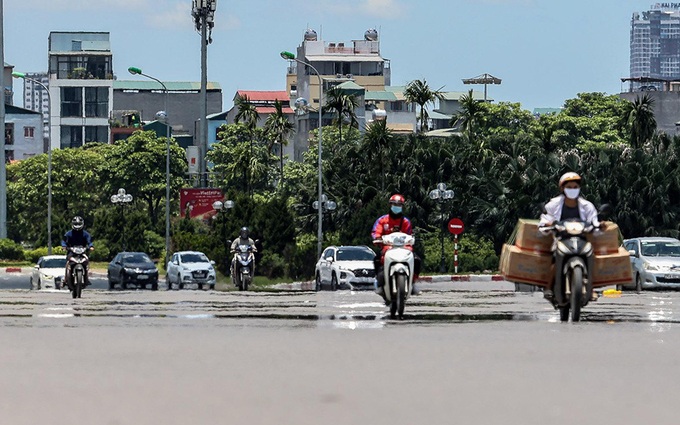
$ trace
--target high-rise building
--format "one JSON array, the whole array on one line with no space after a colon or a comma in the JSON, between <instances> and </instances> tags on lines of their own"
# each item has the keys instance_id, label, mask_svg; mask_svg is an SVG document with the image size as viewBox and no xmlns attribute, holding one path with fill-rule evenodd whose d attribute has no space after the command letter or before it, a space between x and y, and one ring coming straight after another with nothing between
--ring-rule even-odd
<instances>
[{"instance_id":1,"label":"high-rise building","mask_svg":"<svg viewBox=\"0 0 680 425\"><path fill-rule=\"evenodd\" d=\"M630 43L630 71L631 87L632 91L643 90L667 90L668 85L663 83L670 80L680 79L680 3L656 3L647 11L633 14L631 22Z\"/></svg>"},{"instance_id":2,"label":"high-rise building","mask_svg":"<svg viewBox=\"0 0 680 425\"><path fill-rule=\"evenodd\" d=\"M23 100L24 108L41 113L43 120L43 139L45 143L49 143L49 97L47 92L39 85L28 79L24 79L24 93ZM40 82L49 88L49 80L47 72L41 72L39 73L27 73L26 77Z\"/></svg>"}]
</instances>

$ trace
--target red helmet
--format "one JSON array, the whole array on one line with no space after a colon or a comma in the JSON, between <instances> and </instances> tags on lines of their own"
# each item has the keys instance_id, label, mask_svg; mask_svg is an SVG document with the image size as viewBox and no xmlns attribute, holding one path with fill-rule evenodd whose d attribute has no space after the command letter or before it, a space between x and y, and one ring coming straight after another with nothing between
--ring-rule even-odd
<instances>
[{"instance_id":1,"label":"red helmet","mask_svg":"<svg viewBox=\"0 0 680 425\"><path fill-rule=\"evenodd\" d=\"M389 201L390 204L398 205L402 205L405 203L405 199L402 195L398 194L392 195Z\"/></svg>"}]
</instances>

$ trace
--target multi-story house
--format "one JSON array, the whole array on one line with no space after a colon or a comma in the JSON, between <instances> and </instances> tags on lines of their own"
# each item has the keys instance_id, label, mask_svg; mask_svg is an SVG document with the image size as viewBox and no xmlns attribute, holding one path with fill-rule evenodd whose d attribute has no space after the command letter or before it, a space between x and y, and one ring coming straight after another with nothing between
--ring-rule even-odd
<instances>
[{"instance_id":1,"label":"multi-story house","mask_svg":"<svg viewBox=\"0 0 680 425\"><path fill-rule=\"evenodd\" d=\"M88 142L107 142L109 138L109 112L112 108L113 78L112 55L108 32L49 32L49 89L51 98L50 113L51 132L52 136L50 143L52 148L78 147Z\"/></svg>"},{"instance_id":2,"label":"multi-story house","mask_svg":"<svg viewBox=\"0 0 680 425\"><path fill-rule=\"evenodd\" d=\"M290 61L287 70L286 85L291 105L299 98L306 99L309 113L298 117L298 122L293 149L295 160L300 160L302 154L307 148L307 142L310 130L319 127L318 114L312 112L322 106L320 78L323 92L327 92L331 87L350 81L361 87L366 91L384 91L386 86L390 85L391 73L389 60L382 57L380 53L380 44L377 30L367 29L362 40L354 40L349 43L339 42L326 42L319 40L315 31L309 28L305 33L302 44L297 48L296 59L312 65L318 72L318 76L314 70L295 61ZM362 104L356 112L357 116L364 117L366 113ZM323 125L331 124L332 116L322 117Z\"/></svg>"}]
</instances>

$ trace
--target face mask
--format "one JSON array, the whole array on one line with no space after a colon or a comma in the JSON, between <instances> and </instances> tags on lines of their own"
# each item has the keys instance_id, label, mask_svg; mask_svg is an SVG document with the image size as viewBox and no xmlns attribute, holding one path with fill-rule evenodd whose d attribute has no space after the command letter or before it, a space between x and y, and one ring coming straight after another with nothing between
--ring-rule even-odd
<instances>
[{"instance_id":1,"label":"face mask","mask_svg":"<svg viewBox=\"0 0 680 425\"><path fill-rule=\"evenodd\" d=\"M580 189L578 188L565 188L564 191L566 197L570 199L574 199L578 198L580 193Z\"/></svg>"},{"instance_id":2,"label":"face mask","mask_svg":"<svg viewBox=\"0 0 680 425\"><path fill-rule=\"evenodd\" d=\"M402 207L398 206L391 206L391 209L392 213L397 214L401 214L402 212Z\"/></svg>"}]
</instances>

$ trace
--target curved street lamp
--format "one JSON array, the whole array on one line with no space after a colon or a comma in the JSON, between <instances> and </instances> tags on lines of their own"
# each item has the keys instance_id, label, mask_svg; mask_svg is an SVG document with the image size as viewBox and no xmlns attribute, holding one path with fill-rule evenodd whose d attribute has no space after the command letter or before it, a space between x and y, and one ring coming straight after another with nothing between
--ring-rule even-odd
<instances>
[{"instance_id":1,"label":"curved street lamp","mask_svg":"<svg viewBox=\"0 0 680 425\"><path fill-rule=\"evenodd\" d=\"M126 251L125 234L125 225L126 223L124 219L123 209L126 204L130 203L133 199L132 195L126 193L126 190L123 188L119 188L117 194L112 195L110 199L113 204L121 206L121 217L123 229L122 234L122 251Z\"/></svg>"},{"instance_id":2,"label":"curved street lamp","mask_svg":"<svg viewBox=\"0 0 680 425\"><path fill-rule=\"evenodd\" d=\"M441 257L440 272L444 273L446 269L444 250L444 221L443 204L448 201L452 200L454 197L454 190L447 190L447 187L445 183L438 183L437 188L429 192L429 197L433 200L437 201L440 207L441 221L440 235L441 245Z\"/></svg>"},{"instance_id":3,"label":"curved street lamp","mask_svg":"<svg viewBox=\"0 0 680 425\"><path fill-rule=\"evenodd\" d=\"M29 81L42 87L46 92L48 96L49 111L48 120L48 138L49 140L47 148L48 160L48 164L47 177L48 181L47 186L48 192L47 233L48 255L52 254L51 218L52 212L52 151L51 147L52 143L51 130L51 99L50 92L47 86L41 82L32 78L27 77L25 73L17 72L12 72L12 76L15 78L20 78L26 81Z\"/></svg>"},{"instance_id":4,"label":"curved street lamp","mask_svg":"<svg viewBox=\"0 0 680 425\"><path fill-rule=\"evenodd\" d=\"M163 87L165 94L164 107L164 111L160 111L156 114L156 118L160 121L163 121L166 126L166 189L165 222L165 255L164 264L167 264L170 253L170 170L170 125L167 113L168 101L168 90L165 84L157 78L143 73L141 69L136 67L129 67L128 70L132 75L141 75L157 82Z\"/></svg>"},{"instance_id":5,"label":"curved street lamp","mask_svg":"<svg viewBox=\"0 0 680 425\"><path fill-rule=\"evenodd\" d=\"M315 73L319 81L318 131L318 196L317 205L323 205L324 201L322 199L323 194L322 191L322 115L323 93L323 84L321 76L318 70L308 62L297 59L293 53L285 51L281 51L280 55L283 59L293 61L310 67ZM322 250L323 234L322 228L323 208L318 208L318 221L317 236L318 240L317 253L317 258L321 257Z\"/></svg>"}]
</instances>

